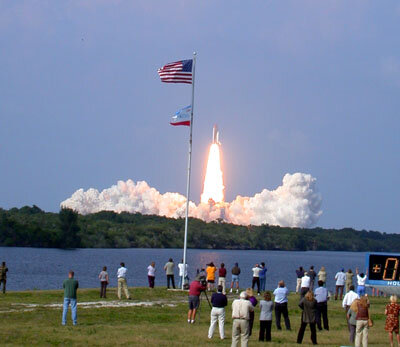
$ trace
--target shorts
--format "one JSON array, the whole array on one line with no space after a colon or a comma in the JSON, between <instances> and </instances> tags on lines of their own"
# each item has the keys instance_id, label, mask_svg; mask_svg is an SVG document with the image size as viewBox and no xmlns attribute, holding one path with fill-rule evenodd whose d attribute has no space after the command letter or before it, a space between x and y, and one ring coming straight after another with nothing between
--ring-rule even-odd
<instances>
[{"instance_id":1,"label":"shorts","mask_svg":"<svg viewBox=\"0 0 400 347\"><path fill-rule=\"evenodd\" d=\"M234 283L235 282L239 282L239 275L236 275L232 274L232 282Z\"/></svg>"},{"instance_id":2,"label":"shorts","mask_svg":"<svg viewBox=\"0 0 400 347\"><path fill-rule=\"evenodd\" d=\"M199 308L200 300L199 296L189 296L188 299L189 309L191 310Z\"/></svg>"},{"instance_id":3,"label":"shorts","mask_svg":"<svg viewBox=\"0 0 400 347\"><path fill-rule=\"evenodd\" d=\"M215 283L215 280L207 280L208 283Z\"/></svg>"}]
</instances>

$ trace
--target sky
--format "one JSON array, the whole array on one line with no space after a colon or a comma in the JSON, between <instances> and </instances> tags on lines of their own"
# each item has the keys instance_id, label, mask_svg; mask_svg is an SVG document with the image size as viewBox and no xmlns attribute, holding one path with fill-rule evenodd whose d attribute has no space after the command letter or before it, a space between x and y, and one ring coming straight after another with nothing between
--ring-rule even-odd
<instances>
[{"instance_id":1,"label":"sky","mask_svg":"<svg viewBox=\"0 0 400 347\"><path fill-rule=\"evenodd\" d=\"M304 172L316 177L318 188L323 198L323 213L317 225L324 227L349 227L393 233L400 233L400 220L397 215L400 205L400 117L400 6L398 1L339 0L311 1L161 1L85 0L77 1L29 0L3 0L0 6L0 207L8 208L34 204L48 211L58 211L60 203L80 188L106 189L120 180L144 180L161 192L178 192L185 195L188 136L188 128L169 126L170 117L178 109L190 104L191 86L164 84L159 81L157 69L168 62L191 58L193 50L197 52L192 184L192 200L199 202L213 124L218 124L223 154L223 167L227 202L239 195L251 196L265 188L272 190L281 184L285 173Z\"/></svg>"}]
</instances>

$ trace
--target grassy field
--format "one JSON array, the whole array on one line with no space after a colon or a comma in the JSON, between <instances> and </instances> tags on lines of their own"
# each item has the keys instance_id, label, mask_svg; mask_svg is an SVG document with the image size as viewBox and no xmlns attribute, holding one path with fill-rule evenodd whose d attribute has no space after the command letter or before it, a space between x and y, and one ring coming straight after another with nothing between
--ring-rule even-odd
<instances>
[{"instance_id":1,"label":"grassy field","mask_svg":"<svg viewBox=\"0 0 400 347\"><path fill-rule=\"evenodd\" d=\"M227 346L231 344L231 330L232 324L230 303L236 296L230 296L227 310L226 339L220 341L217 330L212 341L207 338L210 310L204 296L195 325L187 324L187 293L159 288L152 290L145 288L130 288L132 300L116 300L116 288L109 288L108 298L100 300L98 289L79 289L78 302L83 305L78 307L78 326L72 326L69 313L67 326L61 326L61 316L63 295L61 291L45 291L11 292L0 294L0 310L1 316L0 345L100 345L185 346L203 346L212 345ZM318 344L328 346L349 346L347 326L344 312L339 301L329 302L329 315L330 331L318 332ZM297 305L298 299L297 294L290 294L289 313L293 331L277 331L273 324L271 343L258 343L258 323L259 311L257 306L255 326L249 345L294 346L300 322L300 310ZM369 346L388 346L387 334L384 330L385 317L383 313L387 298L371 298L372 315L375 325L369 332ZM310 334L308 328L302 345L310 344ZM132 305L127 308L122 305Z\"/></svg>"}]
</instances>

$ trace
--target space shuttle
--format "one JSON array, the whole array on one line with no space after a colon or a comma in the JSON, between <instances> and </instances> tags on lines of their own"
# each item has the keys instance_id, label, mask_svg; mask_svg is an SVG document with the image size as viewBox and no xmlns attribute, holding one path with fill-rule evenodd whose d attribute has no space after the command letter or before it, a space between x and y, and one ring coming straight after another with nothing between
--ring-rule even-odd
<instances>
[{"instance_id":1,"label":"space shuttle","mask_svg":"<svg viewBox=\"0 0 400 347\"><path fill-rule=\"evenodd\" d=\"M212 143L214 143L220 145L221 143L219 141L219 133L217 125L215 124L213 127L213 132Z\"/></svg>"}]
</instances>

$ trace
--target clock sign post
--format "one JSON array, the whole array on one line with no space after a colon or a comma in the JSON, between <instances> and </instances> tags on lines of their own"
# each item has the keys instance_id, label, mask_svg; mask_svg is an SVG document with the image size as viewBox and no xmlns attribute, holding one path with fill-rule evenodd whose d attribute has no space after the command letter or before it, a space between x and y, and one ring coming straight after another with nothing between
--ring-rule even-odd
<instances>
[{"instance_id":1,"label":"clock sign post","mask_svg":"<svg viewBox=\"0 0 400 347\"><path fill-rule=\"evenodd\" d=\"M366 264L368 271L368 278L366 282L366 286L376 288L383 292L387 294L393 294L400 295L400 254L369 253L366 253Z\"/></svg>"}]
</instances>

